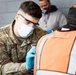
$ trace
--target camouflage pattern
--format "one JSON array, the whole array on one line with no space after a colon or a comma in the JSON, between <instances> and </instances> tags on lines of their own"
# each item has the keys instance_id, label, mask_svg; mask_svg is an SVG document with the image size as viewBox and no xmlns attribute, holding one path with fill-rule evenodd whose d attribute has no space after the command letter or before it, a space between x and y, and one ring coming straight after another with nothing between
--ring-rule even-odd
<instances>
[{"instance_id":1,"label":"camouflage pattern","mask_svg":"<svg viewBox=\"0 0 76 75\"><path fill-rule=\"evenodd\" d=\"M26 71L26 69L25 64L23 66L22 63L26 63L25 62L25 58L27 53L30 49L32 46L37 44L37 42L40 38L41 37L46 34L48 33L44 31L40 28L36 27L33 34L29 37L26 39L18 38L14 35L13 30L13 29L15 22L14 22L10 24L0 28L0 62L1 68L0 69L1 71L0 72L3 74L0 74L1 75L12 75L12 74L9 74L13 72L13 69L16 73L16 74L13 74L15 75L17 74L17 72L15 71L21 71L19 73L22 72ZM21 70L20 68L21 66Z\"/></svg>"}]
</instances>

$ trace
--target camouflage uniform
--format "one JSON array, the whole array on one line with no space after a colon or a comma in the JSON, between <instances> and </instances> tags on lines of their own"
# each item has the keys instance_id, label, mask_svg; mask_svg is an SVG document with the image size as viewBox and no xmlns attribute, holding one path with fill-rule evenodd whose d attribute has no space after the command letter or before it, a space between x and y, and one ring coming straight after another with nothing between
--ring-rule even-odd
<instances>
[{"instance_id":1,"label":"camouflage uniform","mask_svg":"<svg viewBox=\"0 0 76 75\"><path fill-rule=\"evenodd\" d=\"M27 53L34 44L35 46L40 37L44 35L44 34L48 34L46 32L41 29L37 27L36 28L34 31L34 32L31 36L26 39L18 38L14 35L13 30L13 29L15 22L12 23L6 26L0 28L0 72L1 74L0 75L20 75L16 73L21 73L19 72L24 73L26 71L25 60L26 55ZM14 72L17 74L12 74Z\"/></svg>"}]
</instances>

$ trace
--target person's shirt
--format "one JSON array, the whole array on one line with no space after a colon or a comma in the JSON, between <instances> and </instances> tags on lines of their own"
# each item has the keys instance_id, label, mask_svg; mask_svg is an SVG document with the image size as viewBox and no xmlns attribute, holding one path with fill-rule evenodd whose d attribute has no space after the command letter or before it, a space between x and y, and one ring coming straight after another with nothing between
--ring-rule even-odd
<instances>
[{"instance_id":1,"label":"person's shirt","mask_svg":"<svg viewBox=\"0 0 76 75\"><path fill-rule=\"evenodd\" d=\"M35 65L34 72L35 74L33 75L75 75L76 73L76 69L75 67L76 63L75 65L76 61L75 59L76 57L76 25L71 24L69 25L70 24L63 26L60 28L59 28L56 30L50 35L46 35L41 38L38 42L36 50ZM50 60L48 59L49 57L50 59ZM64 65L64 66L63 68L63 63ZM62 62L66 62L64 63ZM69 62L69 66L68 64ZM64 59L66 60L63 60Z\"/></svg>"},{"instance_id":2,"label":"person's shirt","mask_svg":"<svg viewBox=\"0 0 76 75\"><path fill-rule=\"evenodd\" d=\"M56 8L57 7L52 5L51 8L54 8L52 12L51 10L50 13L42 14L42 16L39 22L39 25L42 29L47 30L53 30L57 29L57 28L67 24L67 18Z\"/></svg>"}]
</instances>

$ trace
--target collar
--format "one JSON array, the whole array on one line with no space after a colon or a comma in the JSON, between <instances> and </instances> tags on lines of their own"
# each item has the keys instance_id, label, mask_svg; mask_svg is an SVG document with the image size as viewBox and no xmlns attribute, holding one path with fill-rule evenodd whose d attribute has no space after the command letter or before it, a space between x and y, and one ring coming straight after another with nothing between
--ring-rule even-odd
<instances>
[{"instance_id":1,"label":"collar","mask_svg":"<svg viewBox=\"0 0 76 75\"><path fill-rule=\"evenodd\" d=\"M46 13L44 14L47 14L52 13L58 10L58 8L54 5L52 5L48 7Z\"/></svg>"},{"instance_id":2,"label":"collar","mask_svg":"<svg viewBox=\"0 0 76 75\"><path fill-rule=\"evenodd\" d=\"M27 45L28 43L27 44L27 39L18 38L14 33L13 28L15 24L15 21L12 21L14 22L10 24L10 38L12 38L12 39L15 44L20 44L21 47ZM30 41L29 40L29 42L30 42Z\"/></svg>"},{"instance_id":3,"label":"collar","mask_svg":"<svg viewBox=\"0 0 76 75\"><path fill-rule=\"evenodd\" d=\"M12 38L13 42L16 44L20 44L21 47L26 45L30 45L29 44L37 42L36 40L35 42L35 37L34 39L35 35L35 30L34 32L31 36L25 39L17 37L14 33L13 30L14 24L15 26L15 21L12 21L14 22L10 24L10 38Z\"/></svg>"},{"instance_id":4,"label":"collar","mask_svg":"<svg viewBox=\"0 0 76 75\"><path fill-rule=\"evenodd\" d=\"M57 29L59 31L65 32L66 31L72 31L76 30L76 26L72 24L68 24L63 26L62 27Z\"/></svg>"}]
</instances>

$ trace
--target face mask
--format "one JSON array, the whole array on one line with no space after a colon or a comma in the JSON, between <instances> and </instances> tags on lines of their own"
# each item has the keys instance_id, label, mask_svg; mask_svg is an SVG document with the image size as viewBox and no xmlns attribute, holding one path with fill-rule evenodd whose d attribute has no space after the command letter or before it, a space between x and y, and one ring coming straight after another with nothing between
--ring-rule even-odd
<instances>
[{"instance_id":1,"label":"face mask","mask_svg":"<svg viewBox=\"0 0 76 75\"><path fill-rule=\"evenodd\" d=\"M25 24L23 24L18 28L18 32L19 34L22 38L26 38L33 34L33 32L34 28L30 27Z\"/></svg>"},{"instance_id":2,"label":"face mask","mask_svg":"<svg viewBox=\"0 0 76 75\"><path fill-rule=\"evenodd\" d=\"M41 9L43 14L45 14L47 10L47 8L43 8L45 9Z\"/></svg>"}]
</instances>

